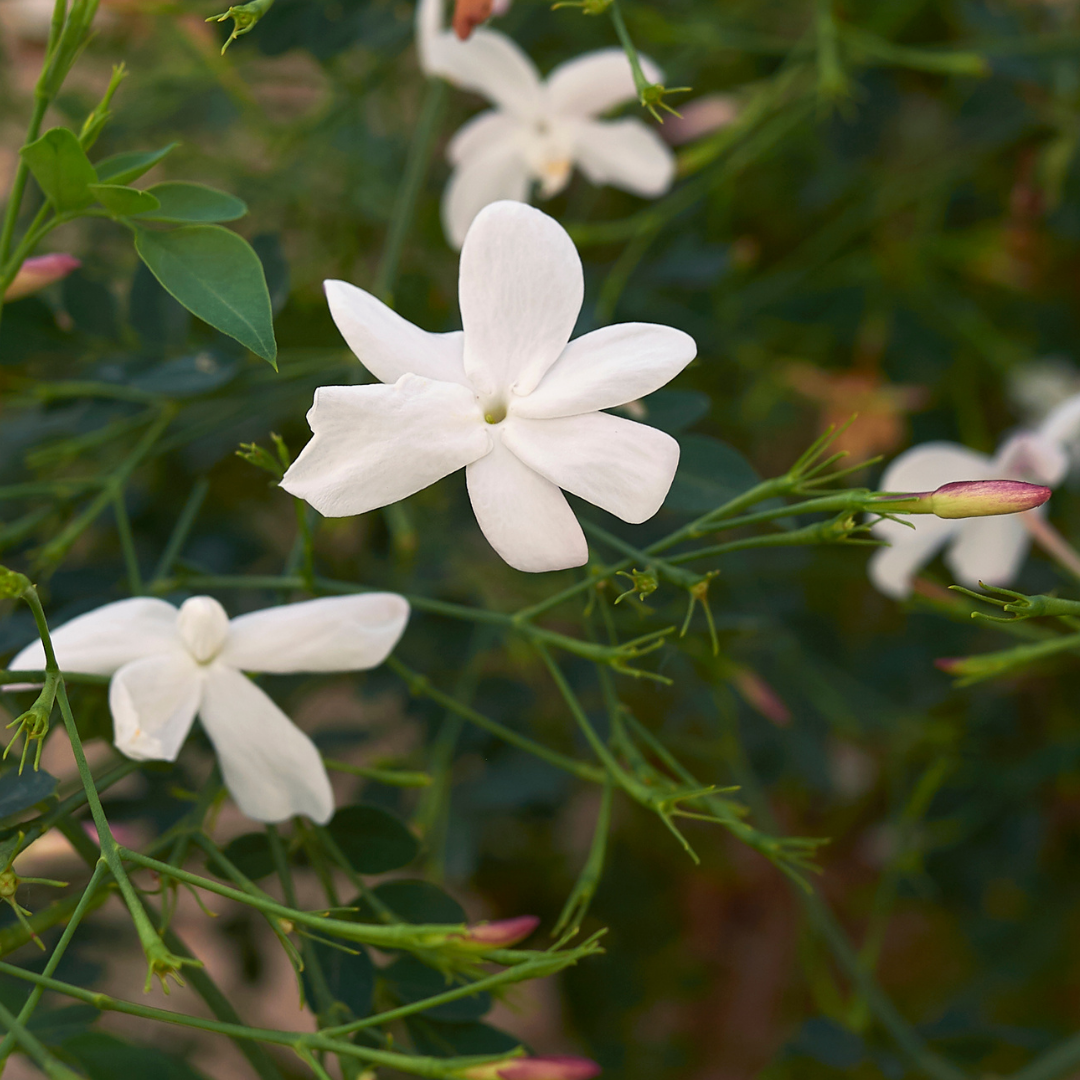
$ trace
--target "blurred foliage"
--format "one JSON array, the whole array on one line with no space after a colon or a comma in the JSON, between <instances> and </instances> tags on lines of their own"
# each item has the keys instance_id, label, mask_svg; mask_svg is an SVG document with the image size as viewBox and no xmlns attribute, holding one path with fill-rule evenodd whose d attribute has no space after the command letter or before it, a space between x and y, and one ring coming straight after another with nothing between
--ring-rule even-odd
<instances>
[{"instance_id":1,"label":"blurred foliage","mask_svg":"<svg viewBox=\"0 0 1080 1080\"><path fill-rule=\"evenodd\" d=\"M713 658L700 607L690 635L649 658L671 685L616 676L619 699L701 782L737 785L758 829L832 840L819 854L821 894L855 944L857 961L911 1023L908 1035L959 1071L922 1062L889 1029L869 984L838 965L826 915L759 855L708 824L682 824L700 865L638 804L616 800L604 873L583 930L609 926L605 952L559 977L568 1036L619 1080L1010 1075L1031 1080L1071 1076L1080 1056L1040 1057L1076 1031L1080 968L1080 727L1076 662L1066 654L1013 678L955 690L933 660L1004 648L1021 629L975 622L939 566L906 606L883 599L866 583L864 551L817 547L728 553L708 591L722 652ZM618 319L671 323L697 338L700 358L673 387L644 402L645 419L678 435L685 460L659 518L633 530L589 507L581 515L639 548L791 463L821 430L821 415L864 411L848 434L854 450L891 454L907 443L945 437L987 451L1021 417L1008 388L1042 362L1075 363L1080 330L1080 9L1070 0L633 1L622 6L636 44L693 94L735 94L740 119L683 147L677 187L651 205L578 178L545 208L569 228L584 256L588 296L578 332ZM179 143L151 178L211 183L245 200L251 214L236 225L261 257L276 315L279 373L192 317L163 291L106 221L63 226L49 243L84 260L63 284L5 307L0 344L0 543L4 560L42 583L52 625L160 578L181 598L187 578L297 574L304 554L291 501L233 451L279 431L294 454L308 438L303 418L315 385L368 378L336 334L319 289L328 276L370 287L378 277L425 88L411 45L412 6L396 0L282 0L221 59L225 28L203 24L211 9L146 2L105 8L80 78L57 101L58 120L78 126L121 57L130 69L96 156ZM424 841L415 866L453 891L481 893L496 914L538 913L552 926L588 854L601 793L423 699L409 701L400 678L385 669L346 679L351 696L373 710L390 699L426 736L390 765L432 772L438 782L421 790L357 780L368 813L411 820ZM459 474L386 511L318 524L314 555L318 575L511 613L578 579L533 579L502 566L477 532ZM538 656L513 634L418 611L397 655L483 715L571 754L586 749ZM391 293L398 312L428 330L456 327L456 257L444 243L438 215L446 141L478 103L450 90ZM614 40L610 20L521 0L498 22L543 68ZM423 1052L498 1052L506 1047L470 997L410 1021L409 1036ZM375 981L364 952L326 967L355 1011L380 994L402 1003L432 992L432 970L403 955ZM671 583L615 609L625 638L683 622L688 597ZM65 1028L52 1041L93 1077L136 1071L113 1036ZM5 149L15 149L30 102L21 73L35 47L11 38L0 117ZM165 828L187 808L162 786L117 808L125 820ZM562 670L604 736L608 721L593 664L563 656ZM110 735L103 689L76 687L85 738ZM303 594L255 586L218 593L232 614ZM1054 564L1034 553L1017 587L1029 594L1069 585ZM1080 497L1067 487L1054 494L1053 518L1065 536L1080 537ZM337 757L367 736L342 721L316 732L323 751ZM4 654L33 637L29 614L12 606L0 629ZM273 868L259 836L230 854L253 879ZM0 778L4 821L51 794L45 781L20 804L8 772ZM872 396L885 387L921 387L920 407L908 417ZM294 711L318 680L290 676L273 690ZM555 609L544 625L579 635L582 603ZM802 394L809 365L836 394ZM853 377L880 410L851 402ZM182 758L170 792L195 782ZM781 703L768 718L757 687ZM191 1075L172 1061L153 1076ZM138 580L123 552L129 528ZM78 944L64 963L88 963Z\"/></svg>"}]
</instances>

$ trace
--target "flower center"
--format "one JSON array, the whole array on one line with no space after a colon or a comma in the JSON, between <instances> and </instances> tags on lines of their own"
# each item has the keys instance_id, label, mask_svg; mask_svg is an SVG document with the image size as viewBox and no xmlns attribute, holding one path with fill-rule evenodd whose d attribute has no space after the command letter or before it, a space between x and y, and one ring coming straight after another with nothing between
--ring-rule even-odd
<instances>
[{"instance_id":1,"label":"flower center","mask_svg":"<svg viewBox=\"0 0 1080 1080\"><path fill-rule=\"evenodd\" d=\"M483 406L484 416L485 421L489 424L495 425L501 423L505 418L507 414L507 407L505 403L498 400L486 402Z\"/></svg>"},{"instance_id":2,"label":"flower center","mask_svg":"<svg viewBox=\"0 0 1080 1080\"><path fill-rule=\"evenodd\" d=\"M228 617L219 602L209 596L191 597L182 604L177 617L177 629L182 641L194 659L201 664L208 663L214 659L224 645L228 630Z\"/></svg>"}]
</instances>

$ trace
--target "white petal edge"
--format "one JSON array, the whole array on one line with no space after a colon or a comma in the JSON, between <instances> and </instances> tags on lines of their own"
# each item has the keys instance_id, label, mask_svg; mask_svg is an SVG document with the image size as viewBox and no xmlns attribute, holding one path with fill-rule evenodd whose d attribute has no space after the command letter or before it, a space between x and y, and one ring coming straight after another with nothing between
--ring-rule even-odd
<instances>
[{"instance_id":1,"label":"white petal edge","mask_svg":"<svg viewBox=\"0 0 1080 1080\"><path fill-rule=\"evenodd\" d=\"M250 819L265 822L280 822L300 813L323 825L332 817L334 809L333 795L322 759L314 744L261 689L238 671L217 663L208 668L199 713L205 730L215 748L226 785L238 807Z\"/></svg>"},{"instance_id":2,"label":"white petal edge","mask_svg":"<svg viewBox=\"0 0 1080 1080\"><path fill-rule=\"evenodd\" d=\"M869 561L868 572L872 584L882 593L894 599L904 599L911 594L913 580L921 568L931 561L942 547L959 532L961 521L940 519L930 516L912 516L914 530L896 521L880 521L873 526L873 534L879 539L888 541L891 546L877 549Z\"/></svg>"},{"instance_id":3,"label":"white petal edge","mask_svg":"<svg viewBox=\"0 0 1080 1080\"><path fill-rule=\"evenodd\" d=\"M661 507L673 480L680 456L679 442L663 431L606 413L598 412L563 418L542 420L516 418L506 421L503 442L527 466L556 485L631 523L640 523L652 517Z\"/></svg>"},{"instance_id":4,"label":"white petal edge","mask_svg":"<svg viewBox=\"0 0 1080 1080\"><path fill-rule=\"evenodd\" d=\"M531 418L553 418L612 408L648 395L668 383L692 361L696 354L696 342L687 334L672 327L643 323L625 323L601 328L571 341L531 395L513 400L512 415Z\"/></svg>"},{"instance_id":5,"label":"white petal edge","mask_svg":"<svg viewBox=\"0 0 1080 1080\"><path fill-rule=\"evenodd\" d=\"M492 442L473 393L458 384L429 380L406 374L394 384L318 388L307 418L314 435L280 481L287 492L312 504L323 516L336 517L359 514L403 499L486 454Z\"/></svg>"},{"instance_id":6,"label":"white petal edge","mask_svg":"<svg viewBox=\"0 0 1080 1080\"><path fill-rule=\"evenodd\" d=\"M491 454L466 468L469 496L480 528L493 548L511 567L526 572L545 572L583 565L588 560L588 548L583 532L566 499L558 487L528 468L496 438Z\"/></svg>"},{"instance_id":7,"label":"white petal edge","mask_svg":"<svg viewBox=\"0 0 1080 1080\"><path fill-rule=\"evenodd\" d=\"M464 370L480 394L530 393L565 348L578 317L585 292L581 260L568 234L555 220L537 209L518 202L500 201L485 207L475 218L464 241L460 262L459 299L465 337Z\"/></svg>"},{"instance_id":8,"label":"white petal edge","mask_svg":"<svg viewBox=\"0 0 1080 1080\"><path fill-rule=\"evenodd\" d=\"M332 317L343 338L364 367L384 383L395 383L403 374L410 373L430 379L468 385L463 364L463 336L461 332L429 333L407 321L369 293L347 282L332 279L324 281L324 289Z\"/></svg>"},{"instance_id":9,"label":"white petal edge","mask_svg":"<svg viewBox=\"0 0 1080 1080\"><path fill-rule=\"evenodd\" d=\"M995 476L1054 487L1063 480L1069 469L1069 455L1062 444L1034 432L1023 432L1009 438L999 449L993 460L992 466Z\"/></svg>"},{"instance_id":10,"label":"white petal edge","mask_svg":"<svg viewBox=\"0 0 1080 1080\"><path fill-rule=\"evenodd\" d=\"M474 30L467 41L460 41L452 31L444 30L425 40L423 55L427 74L441 77L459 88L477 93L501 108L523 119L533 120L540 115L543 101L543 91L539 73L531 60L512 39L497 31L480 28Z\"/></svg>"},{"instance_id":11,"label":"white petal edge","mask_svg":"<svg viewBox=\"0 0 1080 1080\"><path fill-rule=\"evenodd\" d=\"M936 441L919 445L903 452L890 463L883 473L879 485L880 490L892 492L912 492L931 491L944 484L958 481L990 479L994 478L992 460L986 455L954 443L943 441Z\"/></svg>"},{"instance_id":12,"label":"white petal edge","mask_svg":"<svg viewBox=\"0 0 1080 1080\"><path fill-rule=\"evenodd\" d=\"M1066 446L1080 438L1080 394L1071 396L1053 408L1047 415L1039 426L1038 433L1045 438Z\"/></svg>"},{"instance_id":13,"label":"white petal edge","mask_svg":"<svg viewBox=\"0 0 1080 1080\"><path fill-rule=\"evenodd\" d=\"M466 158L454 169L444 191L441 207L442 222L448 242L456 249L460 249L474 220L484 207L502 200L525 202L529 199L530 179L527 165L513 139L507 139Z\"/></svg>"},{"instance_id":14,"label":"white petal edge","mask_svg":"<svg viewBox=\"0 0 1080 1080\"><path fill-rule=\"evenodd\" d=\"M946 553L944 561L960 583L970 588L976 588L981 581L988 585L1007 586L1012 583L1022 566L1030 547L1031 537L1022 519L1023 514L961 520L957 537Z\"/></svg>"},{"instance_id":15,"label":"white petal edge","mask_svg":"<svg viewBox=\"0 0 1080 1080\"><path fill-rule=\"evenodd\" d=\"M111 675L124 665L132 661L177 647L180 639L176 628L177 609L163 600L143 597L135 597L104 606L80 616L51 631L50 636L60 669L85 674ZM23 649L8 665L11 671L44 669L45 657L42 643L38 641Z\"/></svg>"},{"instance_id":16,"label":"white petal edge","mask_svg":"<svg viewBox=\"0 0 1080 1080\"><path fill-rule=\"evenodd\" d=\"M574 157L579 168L594 185L611 185L643 197L657 197L669 189L674 179L676 166L674 154L655 131L638 118L627 118L613 121L585 120L576 125Z\"/></svg>"},{"instance_id":17,"label":"white petal edge","mask_svg":"<svg viewBox=\"0 0 1080 1080\"><path fill-rule=\"evenodd\" d=\"M549 107L564 116L595 117L622 103L637 99L637 93L629 61L623 48L612 47L587 53L559 65L549 74L546 85ZM642 69L647 79L653 83L662 82L662 74L659 68L646 57L641 56Z\"/></svg>"},{"instance_id":18,"label":"white petal edge","mask_svg":"<svg viewBox=\"0 0 1080 1080\"><path fill-rule=\"evenodd\" d=\"M383 662L401 637L409 617L409 604L403 597L390 593L370 593L359 595L328 597L291 604L239 616L230 622L228 638L219 658L221 663L244 671L282 673L351 671L369 669Z\"/></svg>"},{"instance_id":19,"label":"white petal edge","mask_svg":"<svg viewBox=\"0 0 1080 1080\"><path fill-rule=\"evenodd\" d=\"M121 753L136 760L175 760L189 732L199 706L202 690L202 671L186 651L178 650L140 659L122 666L112 678L109 689L109 702L114 724L114 744Z\"/></svg>"}]
</instances>

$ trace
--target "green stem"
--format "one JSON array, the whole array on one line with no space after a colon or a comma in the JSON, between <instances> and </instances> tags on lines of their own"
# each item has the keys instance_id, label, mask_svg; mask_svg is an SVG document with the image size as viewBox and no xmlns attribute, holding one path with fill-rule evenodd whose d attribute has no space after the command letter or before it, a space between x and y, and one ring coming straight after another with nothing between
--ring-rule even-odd
<instances>
[{"instance_id":1,"label":"green stem","mask_svg":"<svg viewBox=\"0 0 1080 1080\"><path fill-rule=\"evenodd\" d=\"M172 531L153 574L152 584L162 580L171 570L173 564L180 553L192 529L209 489L209 481L201 477L193 487Z\"/></svg>"},{"instance_id":2,"label":"green stem","mask_svg":"<svg viewBox=\"0 0 1080 1080\"><path fill-rule=\"evenodd\" d=\"M9 1036L19 1043L24 1051L51 1080L80 1080L79 1076L57 1060L39 1041L7 1008L0 1004L0 1024L8 1028Z\"/></svg>"},{"instance_id":3,"label":"green stem","mask_svg":"<svg viewBox=\"0 0 1080 1080\"><path fill-rule=\"evenodd\" d=\"M129 592L134 596L143 594L143 584L130 523L125 504L123 491L118 489L114 491L112 500L119 539L127 572Z\"/></svg>"}]
</instances>

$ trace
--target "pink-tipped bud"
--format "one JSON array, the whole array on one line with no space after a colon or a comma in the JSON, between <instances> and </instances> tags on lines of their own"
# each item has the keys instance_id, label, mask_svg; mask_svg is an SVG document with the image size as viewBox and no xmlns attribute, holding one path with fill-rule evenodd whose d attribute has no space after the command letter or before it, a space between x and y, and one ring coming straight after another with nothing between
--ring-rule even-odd
<instances>
[{"instance_id":1,"label":"pink-tipped bud","mask_svg":"<svg viewBox=\"0 0 1080 1080\"><path fill-rule=\"evenodd\" d=\"M548 1057L519 1057L472 1067L459 1075L466 1080L590 1080L602 1071L599 1065L590 1059L574 1056L552 1056Z\"/></svg>"},{"instance_id":2,"label":"pink-tipped bud","mask_svg":"<svg viewBox=\"0 0 1080 1080\"><path fill-rule=\"evenodd\" d=\"M1051 488L1012 480L956 481L942 486L934 491L891 496L875 500L878 505L885 504L889 511L913 514L933 514L941 518L952 519L1012 514L1034 509L1047 501L1052 493Z\"/></svg>"},{"instance_id":3,"label":"pink-tipped bud","mask_svg":"<svg viewBox=\"0 0 1080 1080\"><path fill-rule=\"evenodd\" d=\"M726 93L706 94L678 106L678 115L667 117L660 131L667 142L672 145L681 145L732 124L739 116L740 106L736 98Z\"/></svg>"},{"instance_id":4,"label":"pink-tipped bud","mask_svg":"<svg viewBox=\"0 0 1080 1080\"><path fill-rule=\"evenodd\" d=\"M460 944L465 944L484 949L508 948L530 936L538 926L541 920L537 916L524 915L518 917L481 924L468 928L466 932L455 939Z\"/></svg>"},{"instance_id":5,"label":"pink-tipped bud","mask_svg":"<svg viewBox=\"0 0 1080 1080\"><path fill-rule=\"evenodd\" d=\"M4 293L4 302L16 300L36 292L48 285L64 278L82 265L80 260L70 255L62 253L55 253L25 259L13 280Z\"/></svg>"},{"instance_id":6,"label":"pink-tipped bud","mask_svg":"<svg viewBox=\"0 0 1080 1080\"><path fill-rule=\"evenodd\" d=\"M732 680L742 699L764 717L778 726L787 726L792 718L790 710L772 687L759 675L749 667L740 667L733 673Z\"/></svg>"},{"instance_id":7,"label":"pink-tipped bud","mask_svg":"<svg viewBox=\"0 0 1080 1080\"><path fill-rule=\"evenodd\" d=\"M963 658L940 658L933 661L935 667L948 674L958 674L962 671L963 665Z\"/></svg>"}]
</instances>

